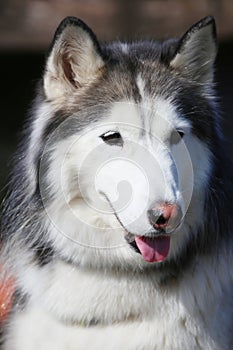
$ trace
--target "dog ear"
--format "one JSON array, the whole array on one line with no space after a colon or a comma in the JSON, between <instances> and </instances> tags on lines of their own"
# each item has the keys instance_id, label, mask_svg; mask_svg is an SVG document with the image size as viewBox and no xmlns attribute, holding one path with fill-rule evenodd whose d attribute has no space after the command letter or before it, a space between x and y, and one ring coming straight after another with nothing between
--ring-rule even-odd
<instances>
[{"instance_id":1,"label":"dog ear","mask_svg":"<svg viewBox=\"0 0 233 350\"><path fill-rule=\"evenodd\" d=\"M213 76L214 70L213 68L217 52L216 35L216 31L215 22L212 16L208 16L201 20L190 28L179 41L178 47L173 58L170 62L170 66L176 70L182 75L187 77L191 80L196 82L204 86L210 86L213 81Z\"/></svg>"},{"instance_id":2,"label":"dog ear","mask_svg":"<svg viewBox=\"0 0 233 350\"><path fill-rule=\"evenodd\" d=\"M82 21L74 17L66 17L61 23L57 29L55 34L46 65L44 76L44 88L45 94L48 99L55 99L68 94L75 89L80 89L89 85L101 72L104 65L100 47L96 37L89 27Z\"/></svg>"}]
</instances>

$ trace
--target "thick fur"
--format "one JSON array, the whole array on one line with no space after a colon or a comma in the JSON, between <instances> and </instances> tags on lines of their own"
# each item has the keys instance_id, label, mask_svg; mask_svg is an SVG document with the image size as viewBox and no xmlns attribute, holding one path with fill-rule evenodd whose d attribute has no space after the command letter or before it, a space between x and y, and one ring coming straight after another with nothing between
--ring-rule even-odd
<instances>
[{"instance_id":1,"label":"thick fur","mask_svg":"<svg viewBox=\"0 0 233 350\"><path fill-rule=\"evenodd\" d=\"M70 17L62 22L55 35L47 60L44 74L32 110L32 115L26 127L22 143L16 156L9 192L2 209L2 261L15 278L17 291L8 324L4 326L3 350L80 350L85 349L162 350L229 350L233 348L232 326L233 321L232 272L232 169L227 154L227 146L221 132L221 122L215 98L213 76L216 51L215 24L211 16L203 19L188 30L181 39L173 39L162 42L148 42L100 44L91 30L80 20ZM155 237L157 233L148 219L148 210L160 202L175 204L179 211L176 222L170 222L171 230L166 232L171 242L168 256L161 262L147 262L136 247L135 237ZM111 145L105 135L114 134Z\"/></svg>"}]
</instances>

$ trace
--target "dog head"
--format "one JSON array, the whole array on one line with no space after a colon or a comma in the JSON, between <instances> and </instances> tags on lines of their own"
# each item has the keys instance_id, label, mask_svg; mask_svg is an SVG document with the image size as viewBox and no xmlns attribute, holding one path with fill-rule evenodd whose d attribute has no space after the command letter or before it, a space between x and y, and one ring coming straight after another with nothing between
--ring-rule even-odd
<instances>
[{"instance_id":1,"label":"dog head","mask_svg":"<svg viewBox=\"0 0 233 350\"><path fill-rule=\"evenodd\" d=\"M216 54L215 27L214 20L210 17L205 18L189 29L182 38L161 42L116 43L101 45L92 31L80 20L69 17L62 22L55 35L45 68L42 92L36 103L36 114L29 144L30 154L34 155L39 143L43 143L39 156L39 187L44 206L43 213L50 239L61 255L80 264L96 266L111 266L117 264L123 266L142 266L171 260L182 254L202 223L200 218L204 209L205 189L208 184L211 167L212 152L209 141L217 135L215 107L213 97L213 66Z\"/></svg>"}]
</instances>

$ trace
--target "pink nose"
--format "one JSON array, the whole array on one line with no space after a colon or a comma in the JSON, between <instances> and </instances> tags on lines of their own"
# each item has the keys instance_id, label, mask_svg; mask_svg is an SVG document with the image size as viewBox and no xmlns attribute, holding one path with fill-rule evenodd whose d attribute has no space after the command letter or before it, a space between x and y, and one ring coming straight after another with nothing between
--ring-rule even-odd
<instances>
[{"instance_id":1,"label":"pink nose","mask_svg":"<svg viewBox=\"0 0 233 350\"><path fill-rule=\"evenodd\" d=\"M164 203L161 205L156 206L149 210L148 211L148 218L151 225L157 230L165 230L168 225L175 226L180 219L181 219L180 210L178 206L174 204Z\"/></svg>"}]
</instances>

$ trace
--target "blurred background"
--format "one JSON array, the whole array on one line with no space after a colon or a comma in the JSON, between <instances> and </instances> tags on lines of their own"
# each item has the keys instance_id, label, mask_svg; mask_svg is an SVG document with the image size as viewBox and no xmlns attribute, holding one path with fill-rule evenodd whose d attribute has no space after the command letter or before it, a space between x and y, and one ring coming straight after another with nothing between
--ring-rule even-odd
<instances>
[{"instance_id":1,"label":"blurred background","mask_svg":"<svg viewBox=\"0 0 233 350\"><path fill-rule=\"evenodd\" d=\"M101 40L107 41L116 39L127 40L147 38L165 38L179 36L193 23L203 17L210 14L216 18L219 40L219 52L216 67L216 81L224 118L224 130L230 141L233 136L232 126L233 94L233 0L99 0L0 0L0 45L1 109L0 147L0 199L4 196L9 170L8 165L18 142L19 133L30 106L30 102L34 95L35 87L43 69L45 54L57 26L64 17L69 15L76 16L84 20L94 31ZM229 157L232 157L232 148L229 143Z\"/></svg>"}]
</instances>

